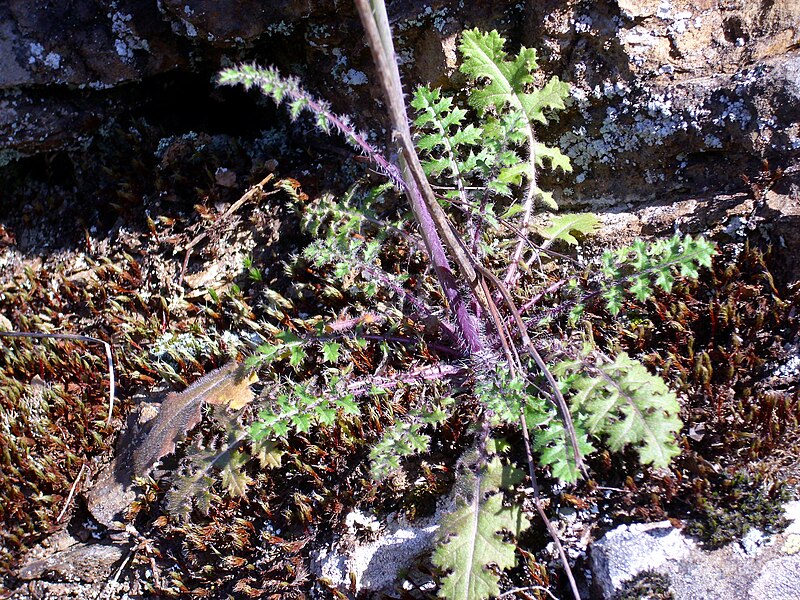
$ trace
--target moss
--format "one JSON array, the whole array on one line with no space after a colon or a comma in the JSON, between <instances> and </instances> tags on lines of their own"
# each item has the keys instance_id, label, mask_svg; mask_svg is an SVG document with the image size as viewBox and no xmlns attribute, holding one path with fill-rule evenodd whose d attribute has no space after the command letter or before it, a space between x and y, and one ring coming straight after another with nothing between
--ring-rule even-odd
<instances>
[{"instance_id":1,"label":"moss","mask_svg":"<svg viewBox=\"0 0 800 600\"><path fill-rule=\"evenodd\" d=\"M665 575L652 570L647 570L638 574L624 585L623 589L618 592L614 595L614 600L675 600L675 597L670 588L670 579Z\"/></svg>"},{"instance_id":2,"label":"moss","mask_svg":"<svg viewBox=\"0 0 800 600\"><path fill-rule=\"evenodd\" d=\"M701 539L707 548L715 549L742 538L751 527L767 533L775 533L781 531L788 524L784 516L783 505L791 499L791 492L789 486L783 482L769 487L759 476L750 476L742 471L724 480L703 500L696 516L689 521L686 532Z\"/></svg>"},{"instance_id":3,"label":"moss","mask_svg":"<svg viewBox=\"0 0 800 600\"><path fill-rule=\"evenodd\" d=\"M117 371L117 400L110 424L108 420L108 376L104 349L66 340L0 337L0 577L9 577L26 551L68 521L76 500L67 504L67 497L83 466L101 465L113 451L115 436L131 405L131 390L148 389L161 380L181 386L237 352L229 331L252 332L241 323L251 310L232 297L224 294L217 304L218 312L188 301L176 302L160 294L134 258L123 253L94 260L88 254L66 252L41 267L21 269L4 279L0 300L1 329L31 332L75 332L112 341ZM57 516L67 507L65 515L60 521ZM76 492L85 490L81 481Z\"/></svg>"}]
</instances>

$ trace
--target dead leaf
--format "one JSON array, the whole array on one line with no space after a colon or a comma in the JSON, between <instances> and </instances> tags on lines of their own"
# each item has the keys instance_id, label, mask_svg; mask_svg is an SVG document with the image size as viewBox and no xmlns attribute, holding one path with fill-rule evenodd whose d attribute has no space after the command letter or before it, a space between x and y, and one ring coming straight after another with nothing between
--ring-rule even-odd
<instances>
[{"instance_id":1,"label":"dead leaf","mask_svg":"<svg viewBox=\"0 0 800 600\"><path fill-rule=\"evenodd\" d=\"M207 374L180 393L171 393L167 395L148 435L134 452L134 468L138 476L147 475L157 461L174 451L176 444L180 442L190 430L200 422L203 402L219 406L227 406L233 410L239 410L250 402L254 396L249 386L257 380L256 374L249 374L244 366L231 362L218 369Z\"/></svg>"}]
</instances>

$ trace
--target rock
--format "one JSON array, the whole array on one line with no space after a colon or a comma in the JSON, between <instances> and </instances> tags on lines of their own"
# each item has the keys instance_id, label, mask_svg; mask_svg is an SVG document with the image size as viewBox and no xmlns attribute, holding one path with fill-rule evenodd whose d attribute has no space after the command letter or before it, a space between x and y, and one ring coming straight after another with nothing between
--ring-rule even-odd
<instances>
[{"instance_id":1,"label":"rock","mask_svg":"<svg viewBox=\"0 0 800 600\"><path fill-rule=\"evenodd\" d=\"M0 148L26 154L51 151L81 141L96 131L106 115L120 110L126 104L119 94L107 91L123 84L134 82L186 65L186 56L182 55L154 3L141 0L115 0L108 2L81 0L74 2L43 3L36 0L9 0L0 6Z\"/></svg>"},{"instance_id":2,"label":"rock","mask_svg":"<svg viewBox=\"0 0 800 600\"><path fill-rule=\"evenodd\" d=\"M800 599L800 555L793 556L774 559L766 564L750 591L750 597L754 599Z\"/></svg>"},{"instance_id":3,"label":"rock","mask_svg":"<svg viewBox=\"0 0 800 600\"><path fill-rule=\"evenodd\" d=\"M296 26L301 19L312 17L317 18L338 9L335 0L319 0L307 1L285 0L267 3L257 0L161 0L158 7L171 23L174 32L192 39L196 39L223 46L237 45L254 40L260 36L267 34L287 32Z\"/></svg>"},{"instance_id":4,"label":"rock","mask_svg":"<svg viewBox=\"0 0 800 600\"><path fill-rule=\"evenodd\" d=\"M783 176L775 187L764 194L761 203L756 202L752 193L726 193L715 190L675 195L665 202L663 198L643 200L607 207L600 212L602 224L600 243L629 244L637 237L667 237L679 232L683 234L702 235L722 243L728 242L741 243L755 230L775 248L776 279L781 289L800 279L800 263L794 259L800 247L800 173L794 172ZM789 360L782 370L776 365L775 376L791 381L796 375L792 367L796 361Z\"/></svg>"},{"instance_id":5,"label":"rock","mask_svg":"<svg viewBox=\"0 0 800 600\"><path fill-rule=\"evenodd\" d=\"M689 555L692 546L668 520L660 523L627 525L623 525L611 531L593 545L591 554L593 577L593 583L601 592L604 598L611 598L624 582L631 579L640 572L657 569L670 560L679 560Z\"/></svg>"},{"instance_id":6,"label":"rock","mask_svg":"<svg viewBox=\"0 0 800 600\"><path fill-rule=\"evenodd\" d=\"M46 556L40 557L31 557L18 571L19 578L26 581L44 579L51 581L92 583L107 580L111 570L130 551L127 543L82 543L65 533L56 535L57 540L52 540Z\"/></svg>"},{"instance_id":7,"label":"rock","mask_svg":"<svg viewBox=\"0 0 800 600\"><path fill-rule=\"evenodd\" d=\"M7 90L36 86L53 89L61 85L101 89L165 72L184 63L174 39L169 36L169 26L163 21L155 3L138 0L112 0L108 2L93 0L79 0L67 3L44 3L37 0L9 0L0 6L0 79L0 89Z\"/></svg>"},{"instance_id":8,"label":"rock","mask_svg":"<svg viewBox=\"0 0 800 600\"><path fill-rule=\"evenodd\" d=\"M347 517L348 531L327 548L320 549L312 559L312 571L319 576L326 578L335 588L346 589L355 581L356 593L366 590L376 592L396 586L400 580L399 574L408 569L416 558L432 549L438 522L436 517L413 524L407 523L403 520L389 520L385 530L376 531L372 521L359 513Z\"/></svg>"},{"instance_id":9,"label":"rock","mask_svg":"<svg viewBox=\"0 0 800 600\"><path fill-rule=\"evenodd\" d=\"M753 600L800 600L800 554L790 554L792 539L800 524L796 501L786 505L786 518L794 521L783 534L768 537L751 529L740 542L736 542L718 550L705 551L668 522L648 524L623 525L608 533L591 546L592 583L599 598L610 599L638 574L648 571L665 576L670 582L673 594L677 600L727 600L734 598Z\"/></svg>"},{"instance_id":10,"label":"rock","mask_svg":"<svg viewBox=\"0 0 800 600\"><path fill-rule=\"evenodd\" d=\"M574 174L549 180L551 185L564 188L561 203L602 207L643 199L741 187L739 175L756 173L762 157L783 168L796 163L800 117L798 97L800 54L797 50L800 5L793 1L776 2L759 12L757 3L699 4L677 0L670 2L619 2L616 11L611 3L594 3L591 8L577 6L545 15L528 43L543 49L544 63L572 84L573 108L553 129L567 128L554 139L573 160Z\"/></svg>"},{"instance_id":11,"label":"rock","mask_svg":"<svg viewBox=\"0 0 800 600\"><path fill-rule=\"evenodd\" d=\"M528 3L478 1L465 10L454 0L415 0L388 6L406 86L420 81L452 86L462 85L456 70L457 36L465 27L498 28L509 38L509 51L521 44L538 49L543 78L556 74L572 84L572 105L560 121L540 130L544 140L557 143L573 158L574 174L543 177L543 187L556 188L556 198L564 205L601 207L707 191L716 193L742 188L740 174L754 174L765 157L777 168L796 165L800 149L800 7L796 0L707 2L683 0L605 0L588 3L575 0ZM354 8L331 0L260 2L256 0L115 0L109 3L80 0L56 11L34 0L11 0L0 7L0 146L0 164L20 155L51 151L86 141L106 120L163 93L153 78L192 75L207 82L221 65L241 60L273 63L286 73L299 75L310 89L328 90L335 107L358 115L362 123L379 129L384 123L371 62Z\"/></svg>"}]
</instances>

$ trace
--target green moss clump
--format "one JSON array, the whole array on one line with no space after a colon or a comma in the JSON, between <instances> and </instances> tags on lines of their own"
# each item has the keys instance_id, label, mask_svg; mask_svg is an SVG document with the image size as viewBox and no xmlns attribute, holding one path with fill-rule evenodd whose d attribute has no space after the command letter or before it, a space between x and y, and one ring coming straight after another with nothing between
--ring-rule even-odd
<instances>
[{"instance_id":1,"label":"green moss clump","mask_svg":"<svg viewBox=\"0 0 800 600\"><path fill-rule=\"evenodd\" d=\"M638 574L626 583L623 589L618 592L614 595L614 600L675 600L675 597L670 588L670 579L665 575L652 570L647 570Z\"/></svg>"},{"instance_id":2,"label":"green moss clump","mask_svg":"<svg viewBox=\"0 0 800 600\"><path fill-rule=\"evenodd\" d=\"M685 532L699 538L707 548L716 549L743 537L751 527L764 532L775 533L785 528L787 523L783 515L783 505L791 499L791 491L786 484L782 483L767 487L760 476L752 477L743 472L739 472L729 479L722 482L707 498L703 499L697 516L690 520Z\"/></svg>"}]
</instances>

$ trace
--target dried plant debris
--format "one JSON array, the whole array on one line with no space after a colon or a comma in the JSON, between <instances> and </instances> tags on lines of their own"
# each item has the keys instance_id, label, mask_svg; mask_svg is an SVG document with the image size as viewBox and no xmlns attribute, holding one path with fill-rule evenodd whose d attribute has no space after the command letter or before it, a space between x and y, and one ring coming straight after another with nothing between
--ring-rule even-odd
<instances>
[{"instance_id":1,"label":"dried plant debris","mask_svg":"<svg viewBox=\"0 0 800 600\"><path fill-rule=\"evenodd\" d=\"M134 466L137 476L147 475L157 461L175 451L175 447L201 420L201 409L204 403L221 406L226 404L233 410L239 410L254 399L249 385L255 381L254 375L248 373L244 366L232 362L207 374L180 393L169 393L165 399L148 435L134 454Z\"/></svg>"}]
</instances>

